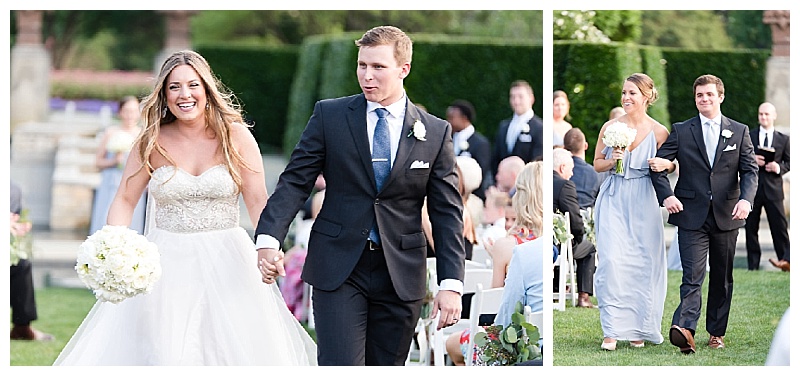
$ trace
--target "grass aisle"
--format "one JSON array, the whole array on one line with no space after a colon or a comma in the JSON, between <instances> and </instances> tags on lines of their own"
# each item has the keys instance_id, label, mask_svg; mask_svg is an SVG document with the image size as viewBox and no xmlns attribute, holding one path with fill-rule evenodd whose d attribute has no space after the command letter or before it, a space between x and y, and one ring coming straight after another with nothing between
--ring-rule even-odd
<instances>
[{"instance_id":1,"label":"grass aisle","mask_svg":"<svg viewBox=\"0 0 800 376\"><path fill-rule=\"evenodd\" d=\"M751 271L736 268L734 272L734 291L724 349L712 350L707 346L708 334L705 330L705 315L708 279L707 275L703 288L703 305L695 339L698 352L688 356L681 354L678 349L669 343L668 334L673 313L680 301L679 290L681 271L668 271L668 290L662 323L662 333L665 339L661 345L654 345L647 342L644 348L632 348L624 341L618 342L616 351L609 352L600 349L603 336L599 320L599 310L568 307L566 311L553 311L553 366L671 366L675 365L698 366L759 366L764 365L778 323L790 303L790 274L771 271Z\"/></svg>"}]
</instances>

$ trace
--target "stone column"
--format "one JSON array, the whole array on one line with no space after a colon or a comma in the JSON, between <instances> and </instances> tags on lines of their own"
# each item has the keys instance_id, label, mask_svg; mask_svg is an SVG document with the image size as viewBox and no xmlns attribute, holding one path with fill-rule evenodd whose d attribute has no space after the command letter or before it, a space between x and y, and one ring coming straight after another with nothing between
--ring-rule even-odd
<instances>
[{"instance_id":1,"label":"stone column","mask_svg":"<svg viewBox=\"0 0 800 376\"><path fill-rule=\"evenodd\" d=\"M174 52L191 48L190 29L190 23L191 17L198 11L190 10L163 10L157 12L164 16L164 20L166 27L165 45L156 57L154 64L154 72L157 75L165 59Z\"/></svg>"},{"instance_id":2,"label":"stone column","mask_svg":"<svg viewBox=\"0 0 800 376\"><path fill-rule=\"evenodd\" d=\"M777 117L775 124L776 129L786 134L790 134L790 65L790 10L764 10L763 15L763 22L771 27L773 44L772 55L767 62L766 93L766 101L773 103L776 107ZM790 196L790 184L791 172L783 174L785 196L784 205L787 214L791 213Z\"/></svg>"},{"instance_id":3,"label":"stone column","mask_svg":"<svg viewBox=\"0 0 800 376\"><path fill-rule=\"evenodd\" d=\"M766 93L766 100L774 104L778 115L775 125L780 130L788 133L790 121L790 53L790 10L764 10L763 15L763 22L771 27L773 44L772 55L767 62Z\"/></svg>"},{"instance_id":4,"label":"stone column","mask_svg":"<svg viewBox=\"0 0 800 376\"><path fill-rule=\"evenodd\" d=\"M47 118L49 111L49 102L50 90L49 75L51 67L51 59L42 42L42 18L44 11L40 10L16 10L17 32L17 39L15 44L11 49L10 74L10 128L12 132L18 124L31 121L41 121Z\"/></svg>"}]
</instances>

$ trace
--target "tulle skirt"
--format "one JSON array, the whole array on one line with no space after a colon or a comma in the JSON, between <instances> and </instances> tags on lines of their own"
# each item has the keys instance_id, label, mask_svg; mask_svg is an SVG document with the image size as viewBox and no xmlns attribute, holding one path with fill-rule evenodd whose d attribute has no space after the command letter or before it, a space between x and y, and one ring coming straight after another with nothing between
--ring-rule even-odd
<instances>
[{"instance_id":1,"label":"tulle skirt","mask_svg":"<svg viewBox=\"0 0 800 376\"><path fill-rule=\"evenodd\" d=\"M155 228L146 236L158 245L161 255L162 275L151 293L130 298L118 304L97 302L53 365L316 365L316 344L287 308L277 286L263 284L256 263L256 252L247 232L241 228L195 233L174 233Z\"/></svg>"}]
</instances>

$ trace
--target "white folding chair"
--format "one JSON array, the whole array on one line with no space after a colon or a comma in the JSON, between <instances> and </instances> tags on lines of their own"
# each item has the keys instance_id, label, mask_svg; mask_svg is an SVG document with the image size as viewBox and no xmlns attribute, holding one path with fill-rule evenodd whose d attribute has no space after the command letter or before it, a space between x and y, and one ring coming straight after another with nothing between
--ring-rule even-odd
<instances>
[{"instance_id":1,"label":"white folding chair","mask_svg":"<svg viewBox=\"0 0 800 376\"><path fill-rule=\"evenodd\" d=\"M457 324L436 331L436 326L438 322L438 315L431 323L431 328L430 332L433 333L433 339L429 342L433 342L434 364L436 366L445 365L445 340L453 333L460 332L468 328L471 320L460 320ZM478 285L491 286L492 276L492 270L483 268L467 268L465 272L463 294L476 293ZM470 316L472 315L471 306L470 308ZM475 298L473 295L472 299L473 303Z\"/></svg>"},{"instance_id":2,"label":"white folding chair","mask_svg":"<svg viewBox=\"0 0 800 376\"><path fill-rule=\"evenodd\" d=\"M476 244L473 248L473 252L471 261L473 261L484 265L488 268L491 268L492 264L492 259L490 255L486 249L480 244Z\"/></svg>"},{"instance_id":3,"label":"white folding chair","mask_svg":"<svg viewBox=\"0 0 800 376\"><path fill-rule=\"evenodd\" d=\"M467 354L465 358L465 363L468 367L474 365L472 361L475 350L474 338L478 331L482 329L479 324L479 317L483 314L497 314L502 301L504 287L484 289L483 284L478 284L475 294L472 299L471 303L470 314L469 341Z\"/></svg>"},{"instance_id":4,"label":"white folding chair","mask_svg":"<svg viewBox=\"0 0 800 376\"><path fill-rule=\"evenodd\" d=\"M576 305L578 295L576 281L575 266L572 251L572 242L569 240L561 244L561 249L558 257L553 265L553 272L556 266L559 270L559 280L557 290L553 295L554 302L553 307L563 312L566 307L565 303L567 299L571 300L573 306ZM569 212L565 212L563 215L565 219L565 225L566 233L570 234L570 225ZM555 212L554 215L560 215Z\"/></svg>"},{"instance_id":5,"label":"white folding chair","mask_svg":"<svg viewBox=\"0 0 800 376\"><path fill-rule=\"evenodd\" d=\"M544 330L543 311L532 312L530 306L524 306L524 314L526 322L530 323L538 328L539 332L540 339L544 339Z\"/></svg>"},{"instance_id":6,"label":"white folding chair","mask_svg":"<svg viewBox=\"0 0 800 376\"><path fill-rule=\"evenodd\" d=\"M486 264L471 260L465 260L465 268L468 269L474 268L483 269L487 269L487 265Z\"/></svg>"}]
</instances>

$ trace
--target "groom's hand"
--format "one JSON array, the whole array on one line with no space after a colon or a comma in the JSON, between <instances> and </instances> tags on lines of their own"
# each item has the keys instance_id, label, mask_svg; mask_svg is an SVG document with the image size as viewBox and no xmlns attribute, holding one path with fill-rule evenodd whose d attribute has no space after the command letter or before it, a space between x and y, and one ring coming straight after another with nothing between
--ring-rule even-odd
<instances>
[{"instance_id":1,"label":"groom's hand","mask_svg":"<svg viewBox=\"0 0 800 376\"><path fill-rule=\"evenodd\" d=\"M439 311L439 321L437 326L437 330L440 330L445 327L451 326L458 322L461 316L461 295L455 291L445 290L439 290L434 299L434 303L430 318L433 319Z\"/></svg>"},{"instance_id":2,"label":"groom's hand","mask_svg":"<svg viewBox=\"0 0 800 376\"><path fill-rule=\"evenodd\" d=\"M732 214L733 216L733 220L743 220L747 218L751 210L750 203L746 200L740 199L737 203Z\"/></svg>"},{"instance_id":3,"label":"groom's hand","mask_svg":"<svg viewBox=\"0 0 800 376\"><path fill-rule=\"evenodd\" d=\"M274 283L278 275L285 276L285 271L283 263L284 257L284 253L274 248L260 248L257 252L258 268L262 275L262 282L269 284Z\"/></svg>"},{"instance_id":4,"label":"groom's hand","mask_svg":"<svg viewBox=\"0 0 800 376\"><path fill-rule=\"evenodd\" d=\"M677 213L683 210L683 206L679 199L673 195L668 197L663 201L663 205L668 212L668 213L673 214Z\"/></svg>"}]
</instances>

